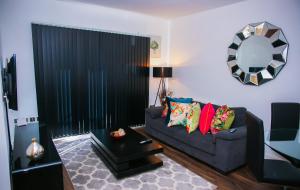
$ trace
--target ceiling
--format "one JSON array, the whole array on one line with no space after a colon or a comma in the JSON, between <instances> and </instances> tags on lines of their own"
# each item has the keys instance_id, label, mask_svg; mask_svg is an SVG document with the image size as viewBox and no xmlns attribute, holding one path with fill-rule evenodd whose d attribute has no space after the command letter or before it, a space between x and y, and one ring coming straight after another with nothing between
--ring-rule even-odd
<instances>
[{"instance_id":1,"label":"ceiling","mask_svg":"<svg viewBox=\"0 0 300 190\"><path fill-rule=\"evenodd\" d=\"M70 1L94 4L107 7L126 10L145 14L163 18L168 19L172 19L177 17L184 16L203 11L220 7L232 4L243 1L244 0L61 0L64 1Z\"/></svg>"}]
</instances>

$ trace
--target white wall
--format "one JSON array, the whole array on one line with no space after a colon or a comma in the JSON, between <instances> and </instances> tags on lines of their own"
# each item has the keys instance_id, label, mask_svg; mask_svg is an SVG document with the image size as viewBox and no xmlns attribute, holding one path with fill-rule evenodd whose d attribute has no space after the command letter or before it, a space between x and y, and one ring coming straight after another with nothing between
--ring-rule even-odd
<instances>
[{"instance_id":1,"label":"white wall","mask_svg":"<svg viewBox=\"0 0 300 190\"><path fill-rule=\"evenodd\" d=\"M299 78L300 66L300 21L300 1L296 0L249 0L243 2L177 19L171 22L170 53L170 62L175 67L174 78L169 82L170 88L174 90L176 96L189 96L201 101L210 101L217 104L227 104L231 106L244 106L252 112L256 114L264 120L265 127L269 127L271 114L271 102L283 101L300 102L300 82ZM227 56L227 48L231 43L235 33L250 23L260 22L261 21L267 21L282 28L285 35L290 45L288 55L288 60L286 65L276 79L258 87L244 85L231 76L226 62Z\"/></svg>"},{"instance_id":2,"label":"white wall","mask_svg":"<svg viewBox=\"0 0 300 190\"><path fill-rule=\"evenodd\" d=\"M2 98L2 82L1 77L2 79L2 74L0 71L0 166L1 170L0 175L0 189L7 190L11 189L10 188L10 182L9 163L9 149L8 136L6 122L6 117L3 103ZM1 24L0 27L0 63L3 59L2 58L2 50L1 31Z\"/></svg>"},{"instance_id":3,"label":"white wall","mask_svg":"<svg viewBox=\"0 0 300 190\"><path fill-rule=\"evenodd\" d=\"M138 34L144 36L154 35L162 37L162 59L151 59L152 65L167 62L168 58L168 21L157 18L135 13L102 7L88 4L63 1L49 0L1 0L0 5L0 15L3 28L3 57L10 57L13 53L17 53L17 72L19 111L15 116L21 118L32 116L37 116L36 88L35 87L34 68L32 44L31 27L31 22L68 26L78 28L88 28L97 30L114 31L122 33ZM156 88L158 87L157 79L150 79L150 105L154 101Z\"/></svg>"},{"instance_id":4,"label":"white wall","mask_svg":"<svg viewBox=\"0 0 300 190\"><path fill-rule=\"evenodd\" d=\"M300 1L296 0L251 0L172 20L169 28L169 21L140 14L87 4L49 0L0 0L0 18L3 52L3 58L10 57L13 53L17 53L18 90L19 112L13 113L14 117L22 118L30 116L37 116L37 108L35 86L31 31L31 22L104 30L143 35L157 35L162 36L162 59L151 60L152 65L163 63L169 63L168 49L170 48L170 63L175 67L173 79L169 80L170 89L174 91L176 96L190 96L201 101L209 101L219 104L228 104L232 106L244 106L265 120L266 127L270 122L270 103L276 101L299 101L300 95L299 81L296 77L299 70L300 50L300 40L298 36L300 29L299 21L300 15ZM290 44L288 62L276 79L259 87L243 85L231 76L226 63L227 53L227 48L236 32L249 23L267 21L282 28ZM150 105L154 101L158 80L151 78L150 83Z\"/></svg>"}]
</instances>

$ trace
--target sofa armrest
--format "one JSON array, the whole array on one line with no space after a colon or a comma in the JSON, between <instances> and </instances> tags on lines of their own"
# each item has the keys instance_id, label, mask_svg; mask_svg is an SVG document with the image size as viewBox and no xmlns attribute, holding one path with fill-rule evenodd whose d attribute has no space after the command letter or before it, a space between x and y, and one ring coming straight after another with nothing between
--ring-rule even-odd
<instances>
[{"instance_id":1,"label":"sofa armrest","mask_svg":"<svg viewBox=\"0 0 300 190\"><path fill-rule=\"evenodd\" d=\"M152 119L159 118L160 118L163 110L163 107L161 106L159 107L154 107L146 108L146 114L149 114Z\"/></svg>"},{"instance_id":2,"label":"sofa armrest","mask_svg":"<svg viewBox=\"0 0 300 190\"><path fill-rule=\"evenodd\" d=\"M218 139L229 140L227 141L242 139L242 138L246 138L247 134L247 127L245 126L240 126L242 127L237 127L235 132L231 133L230 134L229 130L221 131L215 135L216 140Z\"/></svg>"},{"instance_id":3,"label":"sofa armrest","mask_svg":"<svg viewBox=\"0 0 300 190\"><path fill-rule=\"evenodd\" d=\"M216 139L215 139L216 149L216 153L215 160L217 169L218 168L222 171L227 172L231 171L245 164L246 162L246 154L247 132L247 127L245 126L241 126L237 128L235 129L237 129L234 133L230 133L228 130L219 132L215 135Z\"/></svg>"}]
</instances>

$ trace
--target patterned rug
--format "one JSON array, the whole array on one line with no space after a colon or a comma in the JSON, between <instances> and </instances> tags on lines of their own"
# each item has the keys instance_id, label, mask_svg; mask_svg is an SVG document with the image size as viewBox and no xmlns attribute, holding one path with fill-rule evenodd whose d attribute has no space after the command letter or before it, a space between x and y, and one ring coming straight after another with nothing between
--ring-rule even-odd
<instances>
[{"instance_id":1,"label":"patterned rug","mask_svg":"<svg viewBox=\"0 0 300 190\"><path fill-rule=\"evenodd\" d=\"M163 160L163 166L157 169L139 174L119 180L115 178L105 165L92 149L90 141L89 135L82 135L80 136L63 138L54 140L55 145L68 172L75 189L76 190L95 190L93 189L102 190L118 190L122 189L127 190L137 189L146 190L171 190L175 189L182 190L203 190L216 189L217 187L196 174L183 167L163 154L157 154L158 157Z\"/></svg>"}]
</instances>

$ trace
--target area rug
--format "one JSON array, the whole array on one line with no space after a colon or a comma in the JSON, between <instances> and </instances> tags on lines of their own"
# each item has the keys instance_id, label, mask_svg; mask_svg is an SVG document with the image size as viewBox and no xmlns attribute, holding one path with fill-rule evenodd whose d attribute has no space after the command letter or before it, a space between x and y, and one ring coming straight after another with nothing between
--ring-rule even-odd
<instances>
[{"instance_id":1,"label":"area rug","mask_svg":"<svg viewBox=\"0 0 300 190\"><path fill-rule=\"evenodd\" d=\"M185 168L163 154L157 154L158 157L163 160L163 166L157 169L146 172L129 177L120 180L116 179L101 160L96 154L91 146L89 135L81 135L83 136L71 137L67 137L54 140L55 145L68 172L75 189L76 190L118 190L122 189L127 190L137 189L146 190L204 190L215 189L218 187L211 183L196 174Z\"/></svg>"}]
</instances>

